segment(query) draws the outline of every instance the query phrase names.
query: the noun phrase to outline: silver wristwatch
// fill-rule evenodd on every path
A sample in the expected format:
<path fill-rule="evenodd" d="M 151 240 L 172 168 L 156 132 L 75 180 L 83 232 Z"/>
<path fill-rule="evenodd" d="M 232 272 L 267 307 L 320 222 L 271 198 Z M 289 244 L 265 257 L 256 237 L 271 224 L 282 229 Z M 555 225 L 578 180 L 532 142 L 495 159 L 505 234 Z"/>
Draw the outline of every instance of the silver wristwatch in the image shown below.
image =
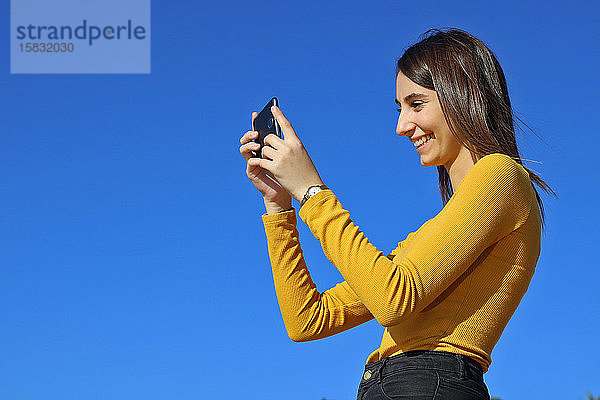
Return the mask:
<path fill-rule="evenodd" d="M 315 185 L 309 187 L 300 204 L 301 208 L 307 200 L 314 195 L 320 191 L 330 189 L 325 185 Z"/>

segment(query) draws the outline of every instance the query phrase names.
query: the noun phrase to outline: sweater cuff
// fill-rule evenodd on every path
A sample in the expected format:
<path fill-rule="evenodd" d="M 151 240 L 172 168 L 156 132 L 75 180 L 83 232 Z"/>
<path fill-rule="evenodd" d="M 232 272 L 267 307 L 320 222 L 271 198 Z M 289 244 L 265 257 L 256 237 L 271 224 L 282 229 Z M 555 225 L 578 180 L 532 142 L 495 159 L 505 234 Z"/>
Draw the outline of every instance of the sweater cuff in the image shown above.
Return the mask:
<path fill-rule="evenodd" d="M 328 199 L 335 196 L 331 189 L 326 189 L 318 192 L 307 200 L 303 206 L 300 209 L 298 213 L 301 219 L 308 225 L 307 219 L 313 214 L 313 210 L 317 209 L 320 205 Z"/>

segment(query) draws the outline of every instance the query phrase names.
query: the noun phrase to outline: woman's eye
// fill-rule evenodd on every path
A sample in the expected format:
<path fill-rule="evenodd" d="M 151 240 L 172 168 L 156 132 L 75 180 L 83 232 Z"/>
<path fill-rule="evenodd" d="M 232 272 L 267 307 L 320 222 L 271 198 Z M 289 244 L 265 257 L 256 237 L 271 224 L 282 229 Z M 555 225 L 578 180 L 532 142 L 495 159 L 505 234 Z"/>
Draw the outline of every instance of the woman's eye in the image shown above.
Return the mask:
<path fill-rule="evenodd" d="M 416 101 L 411 104 L 412 107 L 415 108 L 424 104 L 423 102 Z M 395 109 L 399 112 L 401 112 L 401 108 L 399 108 Z"/>

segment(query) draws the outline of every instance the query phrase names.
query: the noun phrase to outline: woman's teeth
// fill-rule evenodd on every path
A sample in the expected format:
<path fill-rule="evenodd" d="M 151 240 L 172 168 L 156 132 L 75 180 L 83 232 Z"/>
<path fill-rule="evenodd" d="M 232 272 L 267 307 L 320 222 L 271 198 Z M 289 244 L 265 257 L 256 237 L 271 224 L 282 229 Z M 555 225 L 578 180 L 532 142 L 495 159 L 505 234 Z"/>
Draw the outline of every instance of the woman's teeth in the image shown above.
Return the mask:
<path fill-rule="evenodd" d="M 415 147 L 418 147 L 422 145 L 428 141 L 434 138 L 434 134 L 430 134 L 414 142 Z"/>

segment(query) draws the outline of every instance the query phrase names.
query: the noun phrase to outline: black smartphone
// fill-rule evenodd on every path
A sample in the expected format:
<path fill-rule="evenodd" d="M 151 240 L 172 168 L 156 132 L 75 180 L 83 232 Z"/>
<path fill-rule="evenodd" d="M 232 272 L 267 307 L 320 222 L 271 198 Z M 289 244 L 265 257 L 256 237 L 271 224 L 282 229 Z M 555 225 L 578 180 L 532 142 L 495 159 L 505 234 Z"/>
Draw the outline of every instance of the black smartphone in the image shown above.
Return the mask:
<path fill-rule="evenodd" d="M 253 121 L 252 126 L 252 130 L 258 132 L 258 137 L 252 141 L 261 145 L 260 149 L 254 152 L 257 158 L 262 158 L 261 153 L 262 148 L 264 145 L 264 140 L 266 136 L 272 133 L 283 139 L 280 125 L 275 118 L 271 111 L 271 106 L 275 105 L 275 106 L 279 107 L 278 99 L 274 96 L 256 117 Z"/>

